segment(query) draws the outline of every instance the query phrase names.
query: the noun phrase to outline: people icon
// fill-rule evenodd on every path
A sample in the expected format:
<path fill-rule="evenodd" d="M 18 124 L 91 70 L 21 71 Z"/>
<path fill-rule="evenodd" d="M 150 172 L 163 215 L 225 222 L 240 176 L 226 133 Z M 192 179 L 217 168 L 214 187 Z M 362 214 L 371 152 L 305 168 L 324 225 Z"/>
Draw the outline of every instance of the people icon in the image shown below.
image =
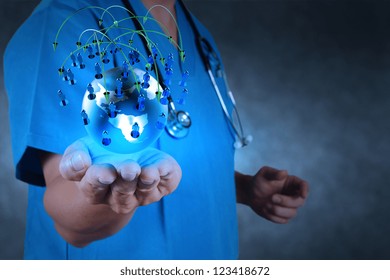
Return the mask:
<path fill-rule="evenodd" d="M 117 112 L 118 112 L 116 108 L 116 105 L 112 102 L 110 102 L 108 106 L 108 116 L 111 118 L 115 118 L 117 116 Z"/>
<path fill-rule="evenodd" d="M 96 44 L 95 49 L 96 50 L 95 53 L 96 56 L 100 56 L 100 45 L 98 44 Z"/>
<path fill-rule="evenodd" d="M 80 69 L 84 69 L 85 68 L 85 64 L 84 64 L 82 55 L 79 53 L 77 54 L 77 58 L 78 64 Z"/>
<path fill-rule="evenodd" d="M 111 138 L 109 136 L 107 131 L 105 129 L 102 134 L 102 143 L 105 147 L 106 146 L 110 145 L 111 141 Z"/>
<path fill-rule="evenodd" d="M 182 79 L 179 84 L 180 86 L 185 87 L 187 84 L 186 83 L 189 76 L 189 71 L 186 70 L 182 75 Z"/>
<path fill-rule="evenodd" d="M 88 57 L 89 59 L 93 59 L 95 56 L 93 53 L 93 47 L 90 45 L 88 45 L 87 48 L 88 53 Z"/>
<path fill-rule="evenodd" d="M 84 125 L 88 125 L 89 123 L 89 119 L 87 114 L 85 110 L 84 109 L 81 111 L 81 115 Z"/>
<path fill-rule="evenodd" d="M 127 79 L 128 78 L 128 74 L 129 68 L 128 64 L 125 60 L 122 65 L 122 77 L 123 79 Z"/>
<path fill-rule="evenodd" d="M 149 55 L 147 61 L 149 62 L 147 63 L 154 64 L 154 57 L 151 55 Z"/>
<path fill-rule="evenodd" d="M 76 82 L 74 78 L 74 75 L 72 71 L 70 70 L 72 69 L 68 69 L 67 72 L 67 78 L 70 85 L 74 85 Z"/>
<path fill-rule="evenodd" d="M 173 68 L 172 67 L 174 61 L 174 57 L 172 53 L 169 53 L 168 56 L 167 61 L 165 65 L 165 70 L 169 68 Z"/>
<path fill-rule="evenodd" d="M 65 81 L 69 81 L 69 77 L 68 76 L 67 71 L 66 71 L 62 68 L 61 67 L 59 71 L 63 71 L 62 75 L 63 73 L 63 80 Z"/>
<path fill-rule="evenodd" d="M 154 59 L 156 59 L 158 55 L 158 50 L 156 45 L 153 45 L 151 48 L 152 54 Z"/>
<path fill-rule="evenodd" d="M 138 123 L 136 121 L 132 127 L 132 130 L 130 134 L 132 136 L 130 137 L 137 138 L 140 136 L 139 127 Z"/>
<path fill-rule="evenodd" d="M 67 99 L 66 98 L 65 94 L 60 90 L 59 89 L 57 93 L 60 100 L 60 106 L 64 107 L 65 106 L 69 103 Z"/>
<path fill-rule="evenodd" d="M 96 71 L 95 77 L 96 79 L 100 79 L 103 78 L 102 71 L 101 67 L 100 67 L 99 63 L 95 63 L 95 73 Z"/>
<path fill-rule="evenodd" d="M 139 62 L 140 62 L 139 55 L 140 57 L 140 53 L 136 50 L 130 50 L 129 53 L 129 61 L 131 65 L 133 65 Z"/>
<path fill-rule="evenodd" d="M 160 102 L 163 105 L 167 105 L 169 100 L 168 99 L 170 95 L 170 90 L 169 88 L 165 88 L 162 93 L 161 95 Z"/>
<path fill-rule="evenodd" d="M 147 65 L 146 63 L 145 69 L 148 71 L 150 71 L 154 69 L 154 59 L 152 55 L 149 55 L 147 61 Z"/>
<path fill-rule="evenodd" d="M 165 64 L 165 81 L 164 81 L 166 85 L 170 85 L 171 83 L 171 78 L 173 74 L 173 67 L 174 57 L 172 53 L 169 53 Z"/>
<path fill-rule="evenodd" d="M 104 64 L 108 64 L 110 61 L 107 56 L 107 52 L 105 51 L 103 52 L 102 53 L 102 61 Z"/>
<path fill-rule="evenodd" d="M 143 94 L 140 94 L 138 97 L 137 103 L 136 107 L 138 111 L 144 111 L 145 109 L 145 98 Z"/>
<path fill-rule="evenodd" d="M 161 113 L 158 118 L 156 124 L 156 128 L 159 129 L 163 129 L 165 126 L 166 121 L 166 117 L 164 113 Z"/>
<path fill-rule="evenodd" d="M 77 66 L 76 57 L 74 54 L 75 53 L 71 53 L 70 57 L 72 61 L 72 66 L 75 67 Z"/>
<path fill-rule="evenodd" d="M 173 73 L 173 68 L 165 68 L 165 79 L 164 81 L 166 85 L 171 85 L 171 80 Z"/>
<path fill-rule="evenodd" d="M 115 94 L 116 92 L 115 96 L 118 98 L 122 98 L 123 97 L 122 86 L 123 88 L 123 83 L 121 79 L 119 78 L 117 78 L 116 81 L 116 85 Z"/>
<path fill-rule="evenodd" d="M 96 98 L 96 94 L 94 93 L 94 89 L 91 83 L 90 82 L 87 86 L 87 91 L 89 92 L 88 97 L 89 100 L 94 100 Z"/>
<path fill-rule="evenodd" d="M 179 99 L 178 99 L 177 103 L 182 105 L 185 104 L 185 101 L 188 94 L 188 89 L 186 88 L 184 88 L 181 94 Z"/>
<path fill-rule="evenodd" d="M 146 89 L 149 88 L 150 84 L 149 85 L 150 78 L 150 74 L 148 72 L 144 72 L 146 73 L 143 76 L 144 82 L 143 80 L 142 87 L 142 88 Z"/>

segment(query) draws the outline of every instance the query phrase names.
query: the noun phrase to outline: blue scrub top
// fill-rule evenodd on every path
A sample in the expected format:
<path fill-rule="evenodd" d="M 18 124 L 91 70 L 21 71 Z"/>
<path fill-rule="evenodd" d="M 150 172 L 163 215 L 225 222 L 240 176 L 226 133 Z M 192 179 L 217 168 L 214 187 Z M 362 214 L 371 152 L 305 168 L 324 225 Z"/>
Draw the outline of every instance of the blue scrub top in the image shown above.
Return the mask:
<path fill-rule="evenodd" d="M 154 146 L 173 156 L 181 166 L 183 174 L 179 187 L 175 192 L 156 203 L 138 208 L 132 220 L 118 233 L 80 249 L 69 244 L 55 231 L 53 221 L 47 214 L 43 205 L 44 179 L 37 154 L 38 149 L 60 154 L 74 141 L 87 135 L 80 115 L 82 99 L 89 81 L 75 69 L 77 84 L 71 87 L 60 78 L 57 71 L 66 56 L 77 47 L 75 43 L 81 31 L 87 28 L 98 28 L 97 21 L 102 11 L 91 8 L 76 15 L 66 24 L 58 39 L 58 48 L 54 53 L 52 45 L 59 26 L 71 14 L 79 8 L 94 5 L 107 8 L 107 1 L 52 0 L 42 2 L 16 33 L 8 45 L 4 59 L 5 84 L 9 99 L 13 154 L 17 177 L 29 184 L 27 223 L 25 245 L 25 259 L 236 259 L 238 255 L 236 204 L 234 178 L 234 139 L 195 44 L 194 33 L 180 6 L 176 4 L 177 19 L 186 53 L 186 63 L 180 63 L 178 51 L 161 36 L 151 35 L 163 53 L 173 53 L 175 57 L 174 68 L 189 71 L 188 96 L 184 105 L 176 104 L 177 109 L 188 111 L 193 121 L 189 135 L 183 139 L 174 139 L 164 132 Z M 171 91 L 174 96 L 180 93 L 181 71 L 175 71 L 172 80 Z M 207 30 L 195 19 L 198 30 L 216 48 L 214 41 Z M 147 12 L 141 1 L 131 1 L 137 15 L 143 15 Z M 65 107 L 58 106 L 60 101 L 57 95 L 59 89 L 63 90 L 70 104 Z M 221 78 L 216 78 L 227 104 L 231 109 L 231 103 L 228 98 Z M 124 18 L 129 15 L 122 9 L 111 9 L 116 18 Z M 148 21 L 145 28 L 162 30 L 154 21 Z M 133 43 L 143 53 L 144 48 L 136 35 Z M 120 66 L 123 60 L 111 58 L 109 67 L 114 67 L 115 60 Z M 110 5 L 122 5 L 122 1 L 110 1 Z M 94 71 L 94 66 L 88 65 L 83 71 Z M 70 69 L 71 60 L 64 66 Z M 89 58 L 83 58 L 87 64 Z M 127 25 L 133 26 L 130 20 Z"/>

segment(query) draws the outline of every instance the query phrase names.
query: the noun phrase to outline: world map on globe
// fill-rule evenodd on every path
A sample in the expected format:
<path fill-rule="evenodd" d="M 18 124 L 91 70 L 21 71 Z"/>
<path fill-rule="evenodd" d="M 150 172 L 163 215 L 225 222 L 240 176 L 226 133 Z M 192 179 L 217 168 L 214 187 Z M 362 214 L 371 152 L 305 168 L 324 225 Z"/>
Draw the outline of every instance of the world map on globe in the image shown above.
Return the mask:
<path fill-rule="evenodd" d="M 133 153 L 141 150 L 153 143 L 161 134 L 165 126 L 168 112 L 168 106 L 160 101 L 160 97 L 161 88 L 156 80 L 146 72 L 137 68 L 132 69 L 124 79 L 123 68 L 118 67 L 109 70 L 102 74 L 102 76 L 92 81 L 89 85 L 84 96 L 82 106 L 82 116 L 85 127 L 88 133 L 97 143 L 111 152 L 120 153 Z"/>

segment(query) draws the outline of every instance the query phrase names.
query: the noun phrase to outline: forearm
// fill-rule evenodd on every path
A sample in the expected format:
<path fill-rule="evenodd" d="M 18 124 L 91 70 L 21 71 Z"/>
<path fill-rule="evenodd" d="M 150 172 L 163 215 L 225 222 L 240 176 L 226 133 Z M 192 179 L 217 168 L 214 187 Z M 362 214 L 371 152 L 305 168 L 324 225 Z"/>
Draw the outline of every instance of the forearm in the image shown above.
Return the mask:
<path fill-rule="evenodd" d="M 80 247 L 84 246 L 92 242 L 112 235 L 117 232 L 128 223 L 135 211 L 135 210 L 127 214 L 119 214 L 113 211 L 109 205 L 103 204 L 92 204 L 88 202 L 78 185 L 79 183 L 66 180 L 59 174 L 58 167 L 61 156 L 57 155 L 52 155 L 45 160 L 49 161 L 45 165 L 44 171 L 46 182 L 46 190 L 44 198 L 44 205 L 46 210 L 55 222 L 56 229 L 65 240 L 74 245 Z"/>
<path fill-rule="evenodd" d="M 119 214 L 114 212 L 108 205 L 102 204 L 91 204 L 87 201 L 74 182 L 59 180 L 58 184 L 47 186 L 44 198 L 45 209 L 55 222 L 56 228 L 60 235 L 71 244 L 80 247 L 84 246 L 92 242 L 112 235 L 117 232 L 128 223 L 135 211 L 128 214 Z"/>
<path fill-rule="evenodd" d="M 248 187 L 250 184 L 251 179 L 252 181 L 252 176 L 248 175 L 245 175 L 239 172 L 235 171 L 235 175 L 236 195 L 236 199 L 237 203 L 248 205 L 249 198 L 248 197 Z"/>

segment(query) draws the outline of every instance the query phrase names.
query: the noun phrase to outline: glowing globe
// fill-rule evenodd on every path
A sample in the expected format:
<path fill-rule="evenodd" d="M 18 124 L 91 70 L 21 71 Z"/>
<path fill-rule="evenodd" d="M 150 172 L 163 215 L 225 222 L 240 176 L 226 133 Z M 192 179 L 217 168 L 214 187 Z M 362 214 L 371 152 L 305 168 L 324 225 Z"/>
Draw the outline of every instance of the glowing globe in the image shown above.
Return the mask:
<path fill-rule="evenodd" d="M 165 126 L 167 117 L 168 106 L 164 102 L 160 102 L 160 96 L 156 93 L 162 90 L 157 81 L 147 72 L 134 68 L 123 74 L 123 68 L 118 67 L 109 70 L 101 74 L 97 73 L 94 80 L 89 84 L 85 93 L 83 101 L 81 115 L 86 129 L 89 135 L 101 146 L 112 152 L 125 154 L 137 152 L 142 150 L 150 145 L 159 138 Z"/>

